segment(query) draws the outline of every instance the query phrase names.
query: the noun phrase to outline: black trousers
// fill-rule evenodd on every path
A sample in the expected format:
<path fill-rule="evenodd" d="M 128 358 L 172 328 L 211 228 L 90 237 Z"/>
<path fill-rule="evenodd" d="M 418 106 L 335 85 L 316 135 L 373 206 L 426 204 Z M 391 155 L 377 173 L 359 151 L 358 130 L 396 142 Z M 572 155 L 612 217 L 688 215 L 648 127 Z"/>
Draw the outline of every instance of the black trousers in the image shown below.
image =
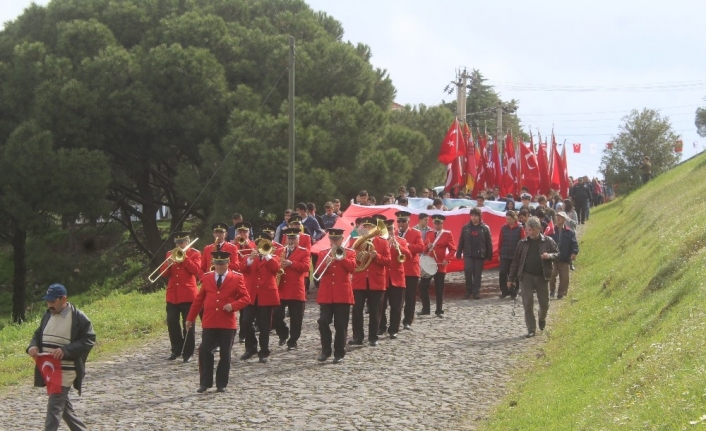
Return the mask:
<path fill-rule="evenodd" d="M 472 294 L 476 295 L 480 293 L 481 282 L 483 270 L 484 259 L 476 258 L 464 258 L 464 269 L 466 293 L 467 297 Z"/>
<path fill-rule="evenodd" d="M 443 313 L 443 295 L 444 289 L 445 273 L 437 272 L 433 277 L 435 287 L 436 299 L 436 313 Z M 419 285 L 422 304 L 422 313 L 430 313 L 430 308 L 429 289 L 432 278 L 422 278 Z"/>
<path fill-rule="evenodd" d="M 183 357 L 185 358 L 193 356 L 195 348 L 195 327 L 191 328 L 188 335 L 185 328 L 185 321 L 191 307 L 191 302 L 175 304 L 166 303 L 167 322 L 172 354 L 181 354 L 183 348 Z"/>
<path fill-rule="evenodd" d="M 405 276 L 406 288 L 405 287 L 404 310 L 404 315 L 403 324 L 407 324 L 411 325 L 414 319 L 417 296 L 417 287 L 419 283 L 420 277 L 412 276 Z"/>
<path fill-rule="evenodd" d="M 406 288 L 393 286 L 391 285 L 385 292 L 381 306 L 379 330 L 384 332 L 386 329 L 389 334 L 398 334 L 401 321 L 402 307 Z M 388 303 L 390 307 L 390 317 L 389 328 L 386 315 L 386 311 Z"/>
<path fill-rule="evenodd" d="M 249 305 L 243 309 L 243 321 L 245 337 L 245 347 L 247 352 L 257 352 L 259 357 L 267 358 L 270 354 L 269 345 L 269 340 L 274 306 L 258 306 L 257 303 L 254 305 Z M 259 345 L 260 349 L 258 352 L 258 341 L 253 324 L 256 321 L 259 328 Z"/>
<path fill-rule="evenodd" d="M 228 385 L 231 357 L 231 352 L 233 341 L 235 334 L 235 329 L 203 329 L 202 334 L 202 341 L 199 347 L 199 356 L 200 386 L 211 388 L 213 383 L 214 356 L 213 351 L 216 346 L 220 348 L 218 365 L 216 371 L 216 384 L 217 388 L 224 388 Z"/>
<path fill-rule="evenodd" d="M 578 219 L 579 224 L 584 224 L 587 217 L 588 205 L 588 201 L 577 201 L 575 204 L 575 209 L 577 213 Z"/>
<path fill-rule="evenodd" d="M 384 293 L 384 290 L 371 290 L 368 288 L 364 290 L 353 290 L 355 303 L 353 307 L 352 316 L 352 322 L 353 338 L 358 341 L 362 341 L 365 337 L 364 324 L 364 309 L 367 300 L 369 322 L 368 329 L 368 340 L 372 342 L 378 339 L 377 333 L 379 325 L 381 301 Z"/>
<path fill-rule="evenodd" d="M 333 352 L 335 357 L 342 358 L 345 356 L 345 347 L 347 340 L 347 333 L 351 304 L 341 304 L 335 303 L 333 304 L 320 304 L 320 316 L 317 322 L 319 327 L 322 349 L 322 354 L 328 357 L 332 352 L 332 332 L 330 326 L 333 321 L 335 332 L 335 338 L 333 341 Z"/>
<path fill-rule="evenodd" d="M 502 294 L 505 295 L 511 294 L 508 288 L 508 280 L 510 268 L 512 263 L 512 259 L 508 259 L 500 258 L 499 275 L 499 286 Z M 514 282 L 516 286 L 520 286 L 517 278 L 511 282 Z"/>
<path fill-rule="evenodd" d="M 298 339 L 300 338 L 305 306 L 305 301 L 293 300 L 280 300 L 280 306 L 274 310 L 274 327 L 279 339 L 287 340 L 287 345 L 291 347 L 296 347 Z M 289 306 L 289 311 L 291 331 L 287 326 L 285 319 L 285 308 Z"/>

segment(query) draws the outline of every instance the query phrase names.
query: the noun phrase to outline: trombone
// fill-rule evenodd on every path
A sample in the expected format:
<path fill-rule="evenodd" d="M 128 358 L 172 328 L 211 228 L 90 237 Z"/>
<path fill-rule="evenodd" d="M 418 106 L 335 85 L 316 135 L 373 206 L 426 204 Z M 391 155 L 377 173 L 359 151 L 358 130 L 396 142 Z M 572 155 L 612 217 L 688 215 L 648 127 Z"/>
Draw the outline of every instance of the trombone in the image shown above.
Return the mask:
<path fill-rule="evenodd" d="M 191 242 L 183 249 L 179 247 L 175 247 L 171 252 L 171 255 L 164 260 L 148 277 L 149 283 L 155 283 L 161 276 L 165 274 L 168 269 L 175 263 L 182 263 L 186 258 L 186 252 L 192 245 L 198 241 L 198 237 Z M 167 267 L 159 273 L 160 269 L 165 263 L 168 263 Z"/>
<path fill-rule="evenodd" d="M 329 261 L 318 276 L 316 275 L 319 271 L 328 258 L 333 255 L 333 259 L 338 260 L 343 260 L 346 256 L 346 249 L 342 246 L 338 246 L 336 247 L 332 247 L 327 254 L 325 259 L 318 265 L 314 272 L 314 276 L 313 277 L 314 281 L 320 281 L 322 277 L 329 267 L 332 261 Z"/>

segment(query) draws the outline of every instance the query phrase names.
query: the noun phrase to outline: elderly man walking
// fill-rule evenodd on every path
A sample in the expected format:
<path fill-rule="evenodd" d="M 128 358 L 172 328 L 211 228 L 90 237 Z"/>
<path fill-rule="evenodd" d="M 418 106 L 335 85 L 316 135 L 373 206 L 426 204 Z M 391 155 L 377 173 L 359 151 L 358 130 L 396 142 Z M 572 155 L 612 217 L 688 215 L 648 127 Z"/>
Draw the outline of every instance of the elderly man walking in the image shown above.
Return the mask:
<path fill-rule="evenodd" d="M 511 290 L 514 290 L 514 279 L 520 280 L 520 294 L 522 298 L 526 325 L 528 331 L 527 338 L 535 336 L 537 325 L 534 313 L 534 294 L 536 293 L 539 304 L 539 329 L 544 330 L 546 323 L 546 318 L 549 305 L 549 289 L 548 284 L 552 271 L 552 259 L 558 251 L 557 245 L 551 237 L 546 236 L 541 233 L 542 227 L 538 217 L 530 217 L 526 224 L 527 236 L 519 242 L 514 256 L 509 275 Z"/>

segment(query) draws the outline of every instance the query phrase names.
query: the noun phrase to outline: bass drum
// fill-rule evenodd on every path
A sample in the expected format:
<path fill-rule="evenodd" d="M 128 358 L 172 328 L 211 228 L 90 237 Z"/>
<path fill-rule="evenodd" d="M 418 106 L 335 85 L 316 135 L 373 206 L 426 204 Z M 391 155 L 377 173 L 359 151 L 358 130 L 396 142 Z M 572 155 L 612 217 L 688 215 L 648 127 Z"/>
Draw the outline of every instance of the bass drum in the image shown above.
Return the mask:
<path fill-rule="evenodd" d="M 424 278 L 431 278 L 437 273 L 438 269 L 438 265 L 434 258 L 428 255 L 420 256 L 420 262 L 421 276 Z"/>

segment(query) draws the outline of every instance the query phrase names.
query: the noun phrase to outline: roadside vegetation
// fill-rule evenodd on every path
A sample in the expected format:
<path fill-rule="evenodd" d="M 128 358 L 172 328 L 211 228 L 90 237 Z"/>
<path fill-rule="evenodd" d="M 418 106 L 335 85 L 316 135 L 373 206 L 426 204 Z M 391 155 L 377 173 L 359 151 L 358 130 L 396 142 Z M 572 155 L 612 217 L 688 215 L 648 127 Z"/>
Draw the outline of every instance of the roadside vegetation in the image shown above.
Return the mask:
<path fill-rule="evenodd" d="M 706 155 L 701 155 L 661 175 L 632 194 L 594 209 L 580 244 L 581 250 L 567 300 L 551 303 L 560 310 L 551 315 L 544 337 L 546 342 L 540 343 L 518 359 L 511 392 L 481 428 L 485 430 L 598 430 L 629 429 L 680 430 L 706 426 L 706 367 L 703 358 L 706 347 L 706 168 Z"/>

